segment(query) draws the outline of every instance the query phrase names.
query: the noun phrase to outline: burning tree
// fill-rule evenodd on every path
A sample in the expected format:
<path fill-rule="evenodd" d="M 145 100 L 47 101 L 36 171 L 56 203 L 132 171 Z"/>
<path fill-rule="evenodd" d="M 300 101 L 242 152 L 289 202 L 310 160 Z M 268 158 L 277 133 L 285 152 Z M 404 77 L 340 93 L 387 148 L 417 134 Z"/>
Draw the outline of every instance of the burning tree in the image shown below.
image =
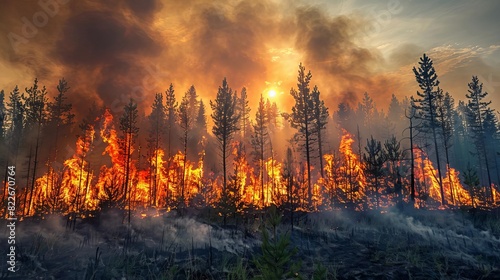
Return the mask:
<path fill-rule="evenodd" d="M 137 125 L 138 119 L 138 114 L 137 105 L 131 98 L 129 102 L 124 108 L 124 112 L 120 119 L 120 129 L 123 135 L 121 139 L 121 152 L 124 158 L 124 163 L 125 167 L 124 174 L 124 192 L 129 214 L 128 215 L 128 221 L 130 224 L 131 212 L 132 186 L 130 186 L 132 174 L 132 161 L 133 145 L 139 129 Z"/>
<path fill-rule="evenodd" d="M 163 103 L 163 93 L 156 93 L 152 108 L 152 112 L 148 117 L 150 124 L 150 128 L 148 140 L 148 145 L 150 157 L 151 188 L 150 186 L 151 206 L 158 206 L 157 196 L 158 190 L 160 171 L 162 167 L 160 164 L 160 157 L 163 156 L 163 149 L 160 156 L 160 150 L 163 145 L 162 144 L 165 137 L 166 121 L 165 107 Z"/>
<path fill-rule="evenodd" d="M 186 205 L 185 204 L 186 175 L 186 163 L 187 159 L 188 147 L 189 134 L 193 124 L 194 118 L 193 118 L 195 110 L 196 102 L 189 102 L 193 99 L 193 95 L 196 96 L 196 92 L 193 85 L 185 94 L 183 97 L 178 110 L 178 117 L 180 126 L 182 130 L 182 135 L 181 139 L 183 148 L 183 157 L 184 155 L 182 170 L 181 185 L 181 189 L 179 201 L 182 206 Z"/>
<path fill-rule="evenodd" d="M 256 110 L 255 122 L 253 125 L 253 133 L 251 142 L 253 147 L 253 152 L 255 159 L 258 164 L 259 168 L 259 176 L 261 188 L 260 192 L 261 196 L 260 197 L 262 203 L 264 204 L 265 200 L 264 179 L 264 156 L 265 146 L 268 141 L 268 118 L 267 113 L 264 106 L 263 96 L 261 94 L 257 112 Z"/>

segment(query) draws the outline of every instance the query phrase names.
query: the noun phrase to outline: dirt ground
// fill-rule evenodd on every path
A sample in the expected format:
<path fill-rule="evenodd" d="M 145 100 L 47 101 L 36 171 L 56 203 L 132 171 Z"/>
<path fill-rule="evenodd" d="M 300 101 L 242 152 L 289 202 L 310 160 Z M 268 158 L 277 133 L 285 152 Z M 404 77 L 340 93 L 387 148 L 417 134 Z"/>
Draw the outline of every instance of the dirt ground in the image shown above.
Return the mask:
<path fill-rule="evenodd" d="M 215 213 L 215 209 L 202 209 L 185 212 L 182 216 L 175 212 L 159 213 L 152 210 L 136 212 L 129 227 L 122 211 L 109 211 L 96 218 L 77 222 L 74 229 L 68 226 L 66 217 L 54 215 L 40 219 L 30 218 L 18 223 L 16 230 L 17 272 L 8 272 L 4 255 L 1 266 L 0 279 L 251 279 L 260 273 L 254 262 L 262 253 L 262 225 L 266 214 L 255 214 L 228 220 L 228 226 L 221 226 L 221 219 Z M 462 209 L 446 210 L 385 209 L 361 212 L 346 210 L 338 210 L 315 213 L 295 213 L 293 231 L 290 222 L 290 216 L 284 213 L 276 232 L 277 237 L 289 236 L 291 242 L 287 250 L 297 250 L 288 264 L 301 265 L 297 276 L 301 279 L 500 279 L 500 211 Z M 7 248 L 7 228 L 3 224 L 0 241 Z"/>

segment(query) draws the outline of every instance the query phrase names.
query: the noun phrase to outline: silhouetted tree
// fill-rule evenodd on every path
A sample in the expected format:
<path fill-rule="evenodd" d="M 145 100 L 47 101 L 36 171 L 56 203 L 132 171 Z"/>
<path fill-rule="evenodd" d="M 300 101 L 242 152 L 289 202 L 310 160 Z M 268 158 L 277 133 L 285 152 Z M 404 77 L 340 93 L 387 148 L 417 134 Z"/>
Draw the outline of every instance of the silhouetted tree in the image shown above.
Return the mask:
<path fill-rule="evenodd" d="M 185 205 L 186 166 L 187 159 L 188 147 L 189 134 L 191 130 L 194 119 L 194 114 L 191 114 L 191 110 L 196 110 L 196 108 L 191 107 L 192 105 L 191 101 L 193 97 L 193 90 L 196 96 L 193 85 L 184 95 L 179 106 L 178 113 L 178 118 L 180 126 L 182 130 L 182 135 L 181 139 L 183 147 L 183 164 L 182 169 L 181 188 L 181 192 L 180 201 L 181 205 Z"/>
<path fill-rule="evenodd" d="M 167 140 L 167 155 L 170 160 L 172 153 L 172 143 L 177 130 L 176 127 L 176 116 L 178 103 L 176 101 L 174 87 L 171 83 L 169 87 L 165 94 L 165 109 L 166 113 L 167 133 L 168 133 Z"/>
<path fill-rule="evenodd" d="M 250 120 L 249 122 L 250 113 L 251 109 L 250 109 L 246 87 L 243 87 L 241 91 L 240 96 L 238 100 L 238 111 L 241 116 L 240 119 L 241 125 L 240 123 L 242 140 L 241 142 L 245 142 L 247 138 L 247 133 L 249 132 L 250 126 Z"/>
<path fill-rule="evenodd" d="M 238 100 L 232 89 L 229 86 L 225 77 L 222 82 L 222 86 L 219 87 L 215 101 L 210 100 L 210 105 L 213 111 L 211 115 L 214 124 L 212 130 L 218 142 L 220 151 L 221 151 L 223 171 L 223 191 L 226 191 L 227 183 L 226 161 L 228 156 L 229 156 L 228 149 L 235 132 L 239 130 L 238 125 L 240 118 L 236 108 Z"/>
<path fill-rule="evenodd" d="M 32 87 L 25 89 L 27 96 L 23 95 L 25 110 L 25 129 L 33 134 L 34 139 L 34 143 L 30 142 L 30 150 L 34 149 L 33 158 L 30 153 L 29 160 L 33 159 L 33 169 L 31 173 L 31 188 L 29 202 L 27 212 L 29 215 L 31 208 L 31 200 L 32 202 L 34 188 L 36 181 L 37 170 L 39 158 L 39 149 L 41 138 L 41 134 L 43 127 L 47 121 L 47 113 L 46 109 L 47 103 L 47 92 L 45 87 L 39 88 L 37 79 L 35 79 Z"/>
<path fill-rule="evenodd" d="M 132 193 L 130 185 L 130 175 L 132 158 L 133 146 L 139 130 L 139 127 L 137 126 L 138 120 L 138 113 L 137 104 L 131 98 L 129 102 L 124 108 L 124 112 L 120 118 L 120 130 L 123 135 L 121 140 L 122 146 L 122 151 L 124 158 L 125 167 L 124 182 L 124 194 L 128 204 L 128 222 L 130 225 L 131 213 L 131 195 Z"/>
<path fill-rule="evenodd" d="M 166 116 L 165 107 L 163 103 L 163 93 L 156 93 L 154 101 L 151 108 L 152 108 L 151 114 L 148 116 L 150 128 L 149 129 L 148 143 L 150 152 L 151 159 L 155 159 L 150 161 L 150 168 L 152 177 L 151 180 L 152 185 L 151 186 L 150 197 L 151 195 L 151 205 L 156 206 L 157 204 L 158 181 L 158 177 L 161 166 L 158 166 L 159 158 L 159 151 L 162 146 L 163 141 L 165 137 L 166 121 Z"/>
<path fill-rule="evenodd" d="M 406 158 L 406 154 L 404 150 L 401 149 L 401 145 L 394 135 L 384 142 L 384 151 L 388 165 L 389 172 L 392 183 L 395 188 L 394 190 L 400 199 L 402 189 L 401 180 L 401 173 L 399 164 Z"/>
<path fill-rule="evenodd" d="M 305 67 L 300 63 L 298 73 L 297 83 L 298 91 L 292 88 L 290 92 L 295 102 L 289 120 L 292 127 L 298 130 L 297 137 L 298 141 L 301 141 L 300 146 L 306 158 L 307 180 L 307 193 L 309 206 L 312 206 L 312 195 L 311 172 L 311 156 L 312 146 L 314 141 L 313 136 L 314 127 L 313 104 L 309 85 L 312 75 L 310 71 L 306 74 Z"/>
<path fill-rule="evenodd" d="M 227 186 L 221 193 L 221 197 L 218 203 L 223 219 L 223 225 L 226 225 L 227 218 L 231 213 L 236 218 L 237 213 L 241 212 L 243 206 L 242 195 L 242 189 L 245 183 L 242 169 L 243 168 L 242 163 L 245 159 L 245 154 L 243 150 L 243 146 L 240 142 L 237 147 L 236 156 L 233 162 L 234 169 L 233 173 L 229 178 Z"/>
<path fill-rule="evenodd" d="M 53 102 L 48 103 L 47 107 L 48 111 L 48 133 L 51 133 L 52 137 L 53 155 L 49 155 L 49 161 L 57 160 L 58 151 L 59 135 L 63 135 L 64 138 L 68 135 L 75 116 L 72 112 L 72 104 L 67 102 L 67 92 L 70 88 L 63 77 L 59 82 L 56 88 L 58 92 L 57 96 L 55 96 Z"/>
<path fill-rule="evenodd" d="M 384 174 L 383 170 L 384 164 L 387 158 L 382 147 L 381 142 L 371 137 L 370 141 L 367 138 L 367 144 L 365 148 L 365 152 L 363 156 L 365 170 L 365 174 L 372 180 L 376 199 L 376 204 L 377 210 L 380 206 L 379 201 L 380 192 L 379 194 L 379 180 Z"/>
<path fill-rule="evenodd" d="M 454 100 L 448 92 L 442 95 L 442 90 L 438 87 L 439 94 L 436 96 L 438 97 L 437 102 L 438 106 L 437 107 L 438 111 L 437 118 L 440 125 L 445 153 L 446 164 L 446 168 L 448 176 L 451 198 L 451 203 L 455 205 L 454 188 L 453 181 L 451 177 L 450 168 L 450 160 L 449 151 L 452 145 L 453 127 L 453 120 Z"/>
<path fill-rule="evenodd" d="M 470 165 L 471 164 L 468 164 L 467 168 L 464 172 L 464 176 L 463 174 L 464 179 L 463 183 L 469 187 L 469 191 L 471 195 L 471 204 L 473 208 L 476 208 L 477 204 L 474 199 L 477 197 L 478 188 L 480 183 L 479 180 L 476 170 L 472 169 Z"/>
<path fill-rule="evenodd" d="M 202 100 L 200 100 L 199 107 L 199 108 L 195 122 L 196 127 L 196 131 L 198 131 L 202 134 L 200 135 L 206 135 L 207 129 L 207 124 L 206 111 L 205 106 Z"/>
<path fill-rule="evenodd" d="M 264 184 L 264 160 L 265 160 L 264 156 L 265 146 L 268 141 L 268 116 L 266 111 L 262 94 L 261 94 L 258 107 L 256 112 L 255 121 L 253 125 L 253 134 L 251 138 L 251 142 L 253 147 L 253 153 L 255 158 L 258 163 L 259 169 L 259 175 L 261 187 L 261 201 L 264 205 L 265 201 Z"/>
<path fill-rule="evenodd" d="M 438 98 L 441 93 L 437 87 L 439 86 L 439 82 L 438 77 L 433 66 L 433 62 L 425 53 L 420 59 L 419 65 L 420 65 L 418 69 L 414 67 L 413 70 L 418 84 L 422 92 L 417 91 L 418 98 L 412 98 L 414 106 L 417 110 L 417 115 L 422 121 L 421 125 L 418 127 L 422 132 L 431 133 L 432 139 L 434 143 L 434 149 L 436 156 L 436 160 L 438 175 L 438 182 L 440 187 L 441 201 L 442 204 L 446 204 L 443 187 L 441 165 L 438 144 L 438 135 L 439 123 L 437 118 L 438 114 Z"/>
<path fill-rule="evenodd" d="M 314 126 L 314 132 L 315 132 L 318 145 L 318 152 L 320 165 L 320 169 L 321 177 L 324 177 L 323 152 L 323 142 L 322 131 L 324 131 L 328 122 L 329 114 L 328 109 L 325 105 L 323 100 L 320 99 L 320 92 L 316 85 L 311 94 L 312 95 Z"/>
<path fill-rule="evenodd" d="M 473 76 L 471 83 L 468 84 L 468 92 L 470 93 L 465 95 L 468 100 L 467 107 L 468 107 L 467 114 L 469 127 L 471 131 L 479 160 L 479 161 L 484 160 L 488 181 L 488 185 L 490 192 L 490 197 L 493 201 L 493 195 L 492 182 L 490 170 L 490 164 L 488 158 L 488 152 L 486 148 L 485 133 L 485 120 L 488 114 L 491 114 L 491 109 L 489 106 L 491 101 L 486 102 L 484 99 L 488 94 L 487 92 L 483 92 L 483 84 L 479 82 L 478 76 Z"/>

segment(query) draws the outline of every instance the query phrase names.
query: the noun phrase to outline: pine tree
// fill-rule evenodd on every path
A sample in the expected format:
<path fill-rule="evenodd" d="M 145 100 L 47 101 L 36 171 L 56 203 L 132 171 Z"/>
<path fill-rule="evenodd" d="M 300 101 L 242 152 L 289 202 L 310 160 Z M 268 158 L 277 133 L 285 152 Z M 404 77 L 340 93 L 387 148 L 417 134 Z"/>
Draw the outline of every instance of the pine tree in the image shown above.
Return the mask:
<path fill-rule="evenodd" d="M 475 201 L 476 196 L 477 196 L 479 184 L 480 184 L 478 175 L 477 174 L 476 170 L 472 169 L 469 163 L 464 173 L 463 178 L 464 176 L 464 184 L 468 186 L 469 187 L 469 191 L 471 195 L 471 204 L 473 208 L 476 208 L 477 204 Z"/>
<path fill-rule="evenodd" d="M 287 193 L 286 203 L 290 216 L 291 228 L 293 232 L 294 226 L 294 213 L 297 206 L 298 193 L 298 189 L 296 183 L 296 178 L 294 168 L 294 162 L 291 148 L 287 148 L 286 156 L 285 161 L 283 165 L 282 178 L 282 183 L 285 185 Z"/>
<path fill-rule="evenodd" d="M 29 202 L 27 210 L 27 214 L 29 214 L 31 210 L 31 205 L 37 172 L 39 156 L 39 152 L 42 130 L 47 120 L 47 113 L 46 109 L 47 103 L 47 92 L 45 87 L 39 88 L 37 79 L 35 79 L 32 87 L 25 89 L 27 95 L 21 97 L 24 101 L 25 111 L 25 129 L 30 132 L 34 133 L 35 143 L 30 143 L 30 150 L 32 150 L 34 145 L 33 165 L 33 169 L 31 173 L 31 188 L 29 196 Z M 31 151 L 29 160 L 31 161 Z"/>
<path fill-rule="evenodd" d="M 449 151 L 452 145 L 453 127 L 453 120 L 454 100 L 448 92 L 442 95 L 442 90 L 438 87 L 438 101 L 437 99 L 438 107 L 437 117 L 440 127 L 441 125 L 441 130 L 444 148 L 445 152 L 446 166 L 450 187 L 451 199 L 451 203 L 455 204 L 453 179 L 452 181 L 450 170 L 450 160 Z"/>
<path fill-rule="evenodd" d="M 282 235 L 277 235 L 277 227 L 281 222 L 281 217 L 277 212 L 274 206 L 271 208 L 267 222 L 271 227 L 269 230 L 265 227 L 262 228 L 262 254 L 257 257 L 254 262 L 259 272 L 256 279 L 268 280 L 275 279 L 302 279 L 297 275 L 300 267 L 300 262 L 296 263 L 292 263 L 292 257 L 297 254 L 297 248 L 292 247 L 290 240 L 290 236 L 286 234 Z"/>
<path fill-rule="evenodd" d="M 178 113 L 178 118 L 180 126 L 182 130 L 182 135 L 181 139 L 183 147 L 183 164 L 182 168 L 181 189 L 181 193 L 180 202 L 183 207 L 185 204 L 185 199 L 186 177 L 186 164 L 187 160 L 188 146 L 189 134 L 192 128 L 194 112 L 191 110 L 196 110 L 196 107 L 190 107 L 194 105 L 192 105 L 193 91 L 196 97 L 196 93 L 194 89 L 193 85 L 184 95 L 179 106 Z"/>
<path fill-rule="evenodd" d="M 204 106 L 203 100 L 200 100 L 198 113 L 197 114 L 195 122 L 196 128 L 197 131 L 201 132 L 202 137 L 203 136 L 206 135 L 207 131 L 207 122 L 205 104 Z"/>
<path fill-rule="evenodd" d="M 187 92 L 184 94 L 187 95 L 188 102 L 187 107 L 190 120 L 191 119 L 195 119 L 196 116 L 199 110 L 199 104 L 198 97 L 196 89 L 194 85 L 191 85 Z"/>
<path fill-rule="evenodd" d="M 237 147 L 236 155 L 235 159 L 233 163 L 234 169 L 233 174 L 229 177 L 228 184 L 224 192 L 222 192 L 221 197 L 218 203 L 223 219 L 223 224 L 225 227 L 227 218 L 231 213 L 236 218 L 237 213 L 241 212 L 243 206 L 242 195 L 242 189 L 245 183 L 242 171 L 242 163 L 245 159 L 245 153 L 243 149 L 243 146 L 240 142 Z"/>
<path fill-rule="evenodd" d="M 493 192 L 491 175 L 488 157 L 488 152 L 486 148 L 485 133 L 485 120 L 487 115 L 491 113 L 492 110 L 489 106 L 491 101 L 486 102 L 484 100 L 488 93 L 483 91 L 483 84 L 479 82 L 478 76 L 473 76 L 471 83 L 468 84 L 469 89 L 468 92 L 470 93 L 465 95 L 468 100 L 467 107 L 468 107 L 467 114 L 469 127 L 471 131 L 479 160 L 479 161 L 484 160 L 487 174 L 489 190 L 490 190 L 490 198 L 493 199 Z"/>
<path fill-rule="evenodd" d="M 124 108 L 124 112 L 120 118 L 120 129 L 123 135 L 122 138 L 122 151 L 124 158 L 125 167 L 124 182 L 124 194 L 128 204 L 128 222 L 130 225 L 131 215 L 131 195 L 132 193 L 130 183 L 131 170 L 133 146 L 139 130 L 139 127 L 137 126 L 138 120 L 138 113 L 137 104 L 131 98 L 129 102 Z"/>
<path fill-rule="evenodd" d="M 298 73 L 298 82 L 297 84 L 298 90 L 291 88 L 290 93 L 295 100 L 295 104 L 292 108 L 292 112 L 289 119 L 292 128 L 298 129 L 297 138 L 300 142 L 300 146 L 306 158 L 307 178 L 307 187 L 308 205 L 312 207 L 312 195 L 311 172 L 311 156 L 312 146 L 314 141 L 313 136 L 314 127 L 313 104 L 309 86 L 312 75 L 310 71 L 306 74 L 305 67 L 300 63 Z"/>
<path fill-rule="evenodd" d="M 348 130 L 348 123 L 352 116 L 353 112 L 349 105 L 346 103 L 341 102 L 338 106 L 338 109 L 336 113 L 337 118 L 337 121 L 341 128 Z"/>
<path fill-rule="evenodd" d="M 251 141 L 254 151 L 253 151 L 255 158 L 259 165 L 259 175 L 261 187 L 261 201 L 264 205 L 265 201 L 264 178 L 264 159 L 265 146 L 268 141 L 268 120 L 267 111 L 265 110 L 265 106 L 262 94 L 261 94 L 258 107 L 256 113 L 255 120 L 255 124 L 253 124 L 253 133 Z"/>
<path fill-rule="evenodd" d="M 8 146 L 11 154 L 14 158 L 12 159 L 13 163 L 16 163 L 20 143 L 22 142 L 22 137 L 24 128 L 25 112 L 25 107 L 18 86 L 15 87 L 9 96 L 9 102 L 7 103 L 8 109 L 7 111 L 9 123 L 9 129 L 7 132 L 9 136 Z"/>
<path fill-rule="evenodd" d="M 328 122 L 329 114 L 328 109 L 325 105 L 323 100 L 320 99 L 320 92 L 317 86 L 315 86 L 311 94 L 312 96 L 313 107 L 314 129 L 314 133 L 316 133 L 316 137 L 318 145 L 318 152 L 320 165 L 320 169 L 321 177 L 324 177 L 323 152 L 323 142 L 322 131 L 324 131 Z"/>
<path fill-rule="evenodd" d="M 365 148 L 365 152 L 363 156 L 365 171 L 373 181 L 374 190 L 376 199 L 376 206 L 377 210 L 380 206 L 379 199 L 380 194 L 379 191 L 379 180 L 383 174 L 383 168 L 387 158 L 386 154 L 385 154 L 380 141 L 375 140 L 372 135 L 370 140 L 367 139 L 367 144 Z"/>
<path fill-rule="evenodd" d="M 75 116 L 72 112 L 72 104 L 67 102 L 67 92 L 70 88 L 63 77 L 59 82 L 56 88 L 58 92 L 58 95 L 54 97 L 54 101 L 47 104 L 48 112 L 48 133 L 53 133 L 52 141 L 53 149 L 53 155 L 49 155 L 49 161 L 53 161 L 57 160 L 58 150 L 59 135 L 63 135 L 65 138 L 70 132 L 71 125 L 73 124 L 73 120 Z"/>
<path fill-rule="evenodd" d="M 278 122 L 279 112 L 276 102 L 271 102 L 268 98 L 265 103 L 265 109 L 267 116 L 268 127 L 270 134 L 273 134 L 279 126 L 279 120 Z"/>
<path fill-rule="evenodd" d="M 425 53 L 420 60 L 418 69 L 414 67 L 413 70 L 418 84 L 422 92 L 417 91 L 418 98 L 411 98 L 417 111 L 417 116 L 423 121 L 419 127 L 420 131 L 427 133 L 431 133 L 432 139 L 434 143 L 434 151 L 436 155 L 436 160 L 438 175 L 438 181 L 440 188 L 441 200 L 441 204 L 446 204 L 442 180 L 441 164 L 438 145 L 438 135 L 439 123 L 437 119 L 438 113 L 438 100 L 440 92 L 438 89 L 439 83 L 438 77 L 433 66 L 433 62 Z"/>
<path fill-rule="evenodd" d="M 148 143 L 150 150 L 150 155 L 154 160 L 151 165 L 152 181 L 151 191 L 150 195 L 151 199 L 151 205 L 157 206 L 158 179 L 159 173 L 161 166 L 158 166 L 159 158 L 159 150 L 161 149 L 163 141 L 165 137 L 166 119 L 165 107 L 163 103 L 163 93 L 157 93 L 154 100 L 151 113 L 148 117 L 150 125 Z"/>
<path fill-rule="evenodd" d="M 403 130 L 403 128 L 400 124 L 404 124 L 403 119 L 404 116 L 403 105 L 393 93 L 392 95 L 387 114 L 388 123 L 392 124 L 390 125 L 391 134 L 395 134 L 398 133 Z"/>
<path fill-rule="evenodd" d="M 251 110 L 249 104 L 248 96 L 246 87 L 243 87 L 241 91 L 239 100 L 238 104 L 238 110 L 241 116 L 240 118 L 241 124 L 240 123 L 241 130 L 242 142 L 246 141 L 248 132 L 250 127 L 250 123 L 249 119 Z"/>
<path fill-rule="evenodd" d="M 227 182 L 226 161 L 229 155 L 228 149 L 235 133 L 239 130 L 238 125 L 241 116 L 237 112 L 237 97 L 229 86 L 225 77 L 222 82 L 222 86 L 219 87 L 215 101 L 210 100 L 210 105 L 213 111 L 211 115 L 214 124 L 212 130 L 212 131 L 218 141 L 220 152 L 221 150 L 223 173 L 223 192 L 226 192 Z"/>
<path fill-rule="evenodd" d="M 167 139 L 167 155 L 169 159 L 172 155 L 172 143 L 177 130 L 176 127 L 176 115 L 178 104 L 176 101 L 174 87 L 171 83 L 168 89 L 165 94 L 166 103 L 165 104 L 166 116 L 167 130 L 168 134 Z"/>

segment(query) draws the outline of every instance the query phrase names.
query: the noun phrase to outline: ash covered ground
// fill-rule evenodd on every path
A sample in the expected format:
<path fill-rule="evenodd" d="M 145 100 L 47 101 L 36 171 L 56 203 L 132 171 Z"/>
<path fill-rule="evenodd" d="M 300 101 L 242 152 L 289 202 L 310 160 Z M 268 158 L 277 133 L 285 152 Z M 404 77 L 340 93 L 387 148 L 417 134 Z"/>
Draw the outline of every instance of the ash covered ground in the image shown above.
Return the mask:
<path fill-rule="evenodd" d="M 359 212 L 347 210 L 338 210 L 315 213 L 294 213 L 295 227 L 291 229 L 289 215 L 278 212 L 282 219 L 275 232 L 268 225 L 268 213 L 249 214 L 237 219 L 228 219 L 228 225 L 221 227 L 221 220 L 214 209 L 191 210 L 180 215 L 174 212 L 158 213 L 152 210 L 134 213 L 129 227 L 125 212 L 116 210 L 101 213 L 98 218 L 77 221 L 73 230 L 68 224 L 66 217 L 54 215 L 40 219 L 30 218 L 18 223 L 17 232 L 17 272 L 13 273 L 7 271 L 6 261 L 2 261 L 0 278 L 13 279 L 252 279 L 262 274 L 255 262 L 262 254 L 263 231 L 267 230 L 276 239 L 289 237 L 290 244 L 284 250 L 294 256 L 284 264 L 284 268 L 299 267 L 294 277 L 301 279 L 500 279 L 500 209 L 486 211 L 473 209 L 437 210 L 394 209 Z M 4 224 L 0 242 L 7 247 L 7 232 Z"/>

